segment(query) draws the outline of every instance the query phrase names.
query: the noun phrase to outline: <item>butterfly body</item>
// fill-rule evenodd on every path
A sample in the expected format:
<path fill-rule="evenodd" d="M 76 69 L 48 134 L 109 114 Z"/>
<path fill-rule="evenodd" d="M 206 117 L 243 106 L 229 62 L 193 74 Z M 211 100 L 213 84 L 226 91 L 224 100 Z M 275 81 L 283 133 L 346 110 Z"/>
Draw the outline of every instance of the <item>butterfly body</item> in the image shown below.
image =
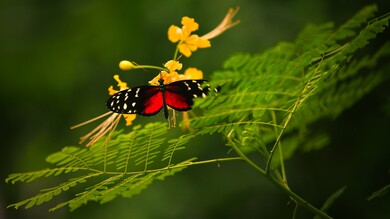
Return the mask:
<path fill-rule="evenodd" d="M 202 97 L 206 97 L 207 93 L 210 89 L 210 85 L 202 86 L 207 80 L 186 80 L 176 81 L 168 84 L 164 84 L 164 80 L 161 78 L 158 86 L 144 86 L 136 87 L 121 91 L 110 97 L 106 104 L 107 108 L 115 113 L 126 114 L 137 114 L 145 116 L 151 116 L 157 114 L 163 107 L 165 118 L 168 118 L 168 106 L 178 111 L 187 111 L 191 109 L 193 104 L 193 98 Z"/>

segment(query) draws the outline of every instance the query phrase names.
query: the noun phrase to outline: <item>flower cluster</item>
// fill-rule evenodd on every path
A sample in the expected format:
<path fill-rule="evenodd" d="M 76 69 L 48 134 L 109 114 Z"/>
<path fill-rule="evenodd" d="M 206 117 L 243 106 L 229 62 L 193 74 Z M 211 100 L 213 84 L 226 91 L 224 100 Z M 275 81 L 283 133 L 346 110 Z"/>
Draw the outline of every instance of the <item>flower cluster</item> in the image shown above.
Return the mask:
<path fill-rule="evenodd" d="M 165 84 L 171 83 L 180 80 L 192 80 L 203 79 L 203 73 L 202 71 L 192 67 L 185 70 L 183 74 L 179 73 L 183 66 L 178 60 L 178 54 L 179 52 L 187 58 L 194 52 L 201 48 L 207 48 L 211 46 L 210 40 L 214 38 L 233 26 L 237 25 L 239 21 L 233 22 L 233 18 L 238 11 L 238 7 L 237 9 L 230 9 L 225 17 L 217 27 L 208 33 L 202 36 L 192 33 L 199 29 L 199 24 L 192 18 L 186 16 L 181 19 L 182 27 L 171 25 L 168 29 L 168 39 L 173 43 L 177 43 L 176 49 L 172 60 L 166 62 L 163 67 L 150 65 L 139 65 L 134 62 L 124 60 L 119 63 L 119 68 L 122 70 L 145 69 L 155 69 L 159 70 L 158 75 L 148 82 L 151 85 L 158 86 L 161 79 L 162 78 Z M 86 146 L 90 146 L 106 134 L 114 130 L 119 122 L 121 115 L 125 118 L 127 126 L 131 125 L 136 117 L 135 114 L 121 114 L 109 112 L 71 128 L 76 128 L 111 114 L 106 120 L 89 133 L 81 138 L 81 143 L 87 140 L 89 140 Z M 108 87 L 108 91 L 109 95 L 113 95 L 122 90 L 129 89 L 126 82 L 121 81 L 118 75 L 114 75 L 114 79 L 119 83 L 117 85 L 120 90 L 115 90 L 113 86 Z M 189 116 L 187 112 L 183 112 L 183 117 L 184 127 L 189 128 Z M 175 124 L 175 115 L 171 119 L 173 120 L 173 124 Z"/>

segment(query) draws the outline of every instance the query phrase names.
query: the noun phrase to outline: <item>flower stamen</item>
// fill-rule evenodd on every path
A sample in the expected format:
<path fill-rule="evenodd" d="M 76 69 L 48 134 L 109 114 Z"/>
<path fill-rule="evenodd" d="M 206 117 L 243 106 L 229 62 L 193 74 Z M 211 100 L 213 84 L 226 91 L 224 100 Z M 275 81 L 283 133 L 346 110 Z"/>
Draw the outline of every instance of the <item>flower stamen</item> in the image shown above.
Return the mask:
<path fill-rule="evenodd" d="M 110 114 L 112 114 L 112 115 L 90 132 L 80 138 L 80 144 L 84 143 L 86 140 L 90 140 L 86 145 L 86 147 L 89 147 L 95 143 L 102 137 L 109 132 L 110 132 L 114 131 L 120 119 L 121 114 L 110 112 L 105 113 L 99 116 L 77 125 L 71 127 L 71 129 L 74 129 L 85 125 L 95 121 L 104 117 Z"/>

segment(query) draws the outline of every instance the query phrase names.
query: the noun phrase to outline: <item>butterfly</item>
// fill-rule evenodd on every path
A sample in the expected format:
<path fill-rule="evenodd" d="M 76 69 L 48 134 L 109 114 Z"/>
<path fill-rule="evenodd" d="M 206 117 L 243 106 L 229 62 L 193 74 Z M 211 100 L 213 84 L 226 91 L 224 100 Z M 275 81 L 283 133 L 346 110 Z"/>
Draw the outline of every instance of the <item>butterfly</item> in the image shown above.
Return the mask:
<path fill-rule="evenodd" d="M 164 111 L 164 115 L 167 120 L 168 117 L 168 106 L 178 111 L 187 111 L 192 109 L 193 102 L 193 98 L 201 97 L 205 98 L 211 86 L 207 84 L 203 85 L 207 80 L 184 80 L 176 81 L 171 83 L 165 84 L 163 78 L 159 78 L 159 86 L 153 86 L 151 85 L 135 87 L 125 90 L 120 91 L 112 96 L 107 100 L 106 105 L 110 111 L 121 114 L 137 114 L 145 116 L 151 116 L 157 114 L 163 107 Z M 218 87 L 214 91 L 219 92 Z"/>

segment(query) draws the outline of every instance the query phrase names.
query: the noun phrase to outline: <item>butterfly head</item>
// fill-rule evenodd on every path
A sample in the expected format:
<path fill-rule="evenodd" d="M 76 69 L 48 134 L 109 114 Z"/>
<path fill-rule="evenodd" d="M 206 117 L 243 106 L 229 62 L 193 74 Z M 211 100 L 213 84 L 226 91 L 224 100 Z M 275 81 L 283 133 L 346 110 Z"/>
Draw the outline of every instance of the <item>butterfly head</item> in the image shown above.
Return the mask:
<path fill-rule="evenodd" d="M 164 79 L 161 77 L 158 81 L 160 85 L 164 85 Z"/>

